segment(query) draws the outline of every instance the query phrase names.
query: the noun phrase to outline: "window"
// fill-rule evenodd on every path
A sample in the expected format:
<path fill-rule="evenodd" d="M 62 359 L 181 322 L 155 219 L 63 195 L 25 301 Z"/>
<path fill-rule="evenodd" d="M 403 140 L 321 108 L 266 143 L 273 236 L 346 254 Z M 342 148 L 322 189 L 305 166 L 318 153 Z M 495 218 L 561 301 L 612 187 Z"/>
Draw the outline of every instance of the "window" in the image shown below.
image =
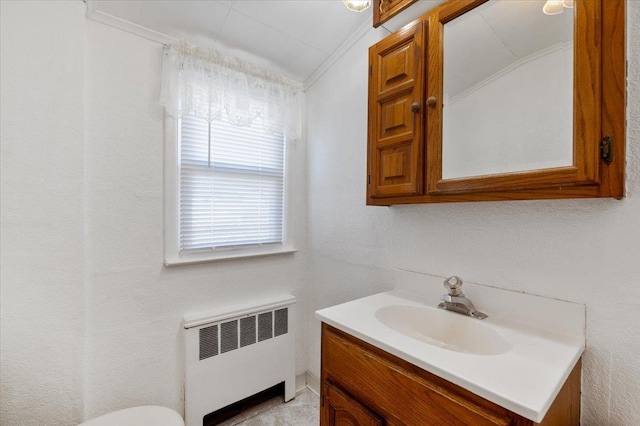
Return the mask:
<path fill-rule="evenodd" d="M 175 164 L 175 179 L 170 179 L 176 187 L 174 207 L 175 233 L 168 231 L 166 238 L 173 238 L 174 242 L 166 241 L 165 260 L 167 264 L 209 260 L 231 257 L 250 256 L 293 251 L 285 246 L 285 136 L 280 133 L 273 134 L 264 131 L 256 119 L 250 127 L 234 127 L 226 120 L 210 122 L 188 114 L 177 121 L 177 130 L 174 134 L 177 141 Z"/>
<path fill-rule="evenodd" d="M 164 235 L 165 265 L 206 261 L 224 258 L 255 256 L 296 251 L 287 243 L 286 162 L 286 144 L 300 139 L 302 134 L 302 85 L 298 82 L 243 61 L 221 55 L 214 50 L 201 48 L 183 42 L 165 46 L 160 103 L 165 109 L 165 168 L 164 172 L 165 204 L 164 211 L 165 231 Z"/>

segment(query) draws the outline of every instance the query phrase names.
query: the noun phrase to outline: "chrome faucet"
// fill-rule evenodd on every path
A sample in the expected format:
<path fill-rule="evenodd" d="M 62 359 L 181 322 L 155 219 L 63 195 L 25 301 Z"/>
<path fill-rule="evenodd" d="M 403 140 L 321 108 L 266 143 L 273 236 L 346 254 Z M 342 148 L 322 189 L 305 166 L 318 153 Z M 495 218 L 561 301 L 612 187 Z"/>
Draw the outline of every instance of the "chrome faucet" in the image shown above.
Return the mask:
<path fill-rule="evenodd" d="M 443 285 L 448 290 L 448 294 L 441 296 L 442 302 L 437 306 L 440 308 L 473 317 L 479 319 L 483 319 L 487 318 L 487 315 L 476 310 L 472 302 L 464 296 L 464 294 L 460 289 L 463 283 L 461 279 L 455 275 L 446 279 Z"/>

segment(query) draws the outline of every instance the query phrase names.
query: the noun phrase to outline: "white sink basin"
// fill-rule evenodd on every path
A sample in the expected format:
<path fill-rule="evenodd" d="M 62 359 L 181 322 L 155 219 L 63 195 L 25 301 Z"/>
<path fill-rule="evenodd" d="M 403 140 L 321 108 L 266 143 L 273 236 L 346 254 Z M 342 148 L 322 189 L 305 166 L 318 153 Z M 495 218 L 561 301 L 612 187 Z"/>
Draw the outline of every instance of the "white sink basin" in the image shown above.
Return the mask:
<path fill-rule="evenodd" d="M 388 327 L 406 336 L 447 350 L 478 355 L 498 355 L 503 354 L 511 350 L 512 346 L 507 340 L 490 326 L 483 323 L 480 320 L 435 308 L 400 305 L 381 307 L 375 313 L 375 318 Z"/>

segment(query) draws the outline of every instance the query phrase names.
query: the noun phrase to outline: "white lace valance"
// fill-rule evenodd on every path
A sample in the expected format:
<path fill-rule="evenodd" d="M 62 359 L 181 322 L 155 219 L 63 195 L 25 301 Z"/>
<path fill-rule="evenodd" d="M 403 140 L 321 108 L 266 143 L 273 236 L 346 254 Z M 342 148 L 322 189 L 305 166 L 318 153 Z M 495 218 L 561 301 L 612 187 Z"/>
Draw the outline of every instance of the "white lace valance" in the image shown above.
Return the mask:
<path fill-rule="evenodd" d="M 255 120 L 259 120 L 264 130 L 273 133 L 284 133 L 288 139 L 299 139 L 301 135 L 301 86 L 298 82 L 273 74 L 266 70 L 237 59 L 226 58 L 214 51 L 189 46 L 185 43 L 167 46 L 164 53 L 163 68 L 163 77 L 160 100 L 170 116 L 177 118 L 187 115 L 193 115 L 209 121 L 220 120 L 225 116 L 232 125 L 242 127 L 250 126 Z"/>

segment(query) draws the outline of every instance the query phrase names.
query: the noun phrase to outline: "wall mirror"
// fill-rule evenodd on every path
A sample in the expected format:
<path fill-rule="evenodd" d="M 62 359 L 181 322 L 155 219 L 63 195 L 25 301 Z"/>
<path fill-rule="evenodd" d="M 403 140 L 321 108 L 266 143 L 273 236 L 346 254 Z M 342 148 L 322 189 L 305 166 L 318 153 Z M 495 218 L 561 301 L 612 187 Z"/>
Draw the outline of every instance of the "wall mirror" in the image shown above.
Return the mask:
<path fill-rule="evenodd" d="M 553 15 L 544 14 L 545 0 L 490 0 L 444 25 L 442 179 L 450 179 L 561 167 L 573 166 L 573 50 L 574 2 L 559 2 L 559 8 L 551 11 Z"/>
<path fill-rule="evenodd" d="M 600 174 L 601 110 L 601 30 L 599 19 L 603 6 L 601 0 L 552 0 L 559 8 L 553 16 L 545 13 L 546 0 L 454 0 L 443 7 L 431 21 L 430 57 L 437 59 L 429 80 L 428 93 L 439 100 L 429 113 L 438 126 L 432 126 L 427 141 L 428 172 L 427 193 L 443 194 L 599 184 Z"/>

